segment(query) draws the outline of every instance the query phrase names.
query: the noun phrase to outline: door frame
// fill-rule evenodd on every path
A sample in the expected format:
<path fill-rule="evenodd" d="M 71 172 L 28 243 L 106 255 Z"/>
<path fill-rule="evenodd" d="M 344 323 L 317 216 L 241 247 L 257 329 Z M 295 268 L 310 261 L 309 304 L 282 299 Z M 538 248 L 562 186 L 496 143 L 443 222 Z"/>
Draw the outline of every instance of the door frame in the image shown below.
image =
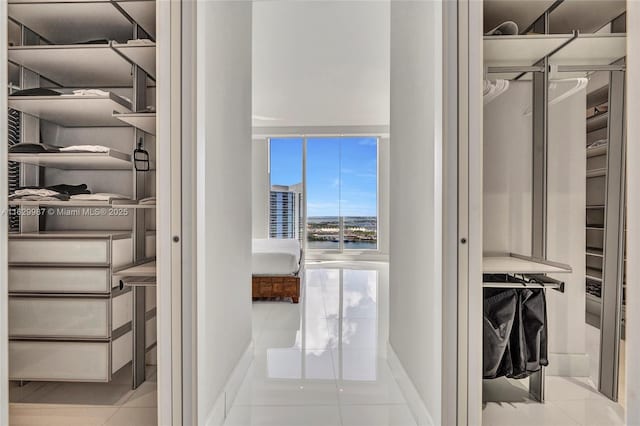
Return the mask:
<path fill-rule="evenodd" d="M 447 242 L 455 242 L 457 250 L 456 271 L 451 264 L 445 264 L 445 271 L 457 277 L 457 293 L 455 302 L 451 296 L 444 301 L 446 309 L 453 309 L 457 314 L 457 377 L 455 389 L 457 403 L 455 409 L 457 425 L 482 425 L 482 357 L 478 356 L 482 347 L 482 307 L 483 205 L 483 102 L 482 98 L 483 60 L 483 2 L 474 0 L 458 0 L 445 9 L 445 42 L 450 46 L 457 46 L 456 58 L 447 57 L 446 64 L 453 69 L 444 74 L 457 76 L 456 105 L 446 108 L 450 119 L 455 113 L 455 125 L 451 120 L 445 123 L 457 145 L 457 152 L 445 161 L 445 167 L 458 169 L 456 173 L 447 184 L 447 193 L 457 193 L 457 233 L 448 232 L 445 241 L 445 251 Z M 445 406 L 443 412 L 452 414 L 455 408 Z M 453 345 L 444 343 L 445 353 Z M 453 40 L 453 33 L 457 34 L 457 40 Z M 454 392 L 450 384 L 449 395 Z M 450 171 L 444 175 L 452 176 Z M 454 90 L 449 86 L 445 90 Z M 452 99 L 449 95 L 443 99 Z"/>

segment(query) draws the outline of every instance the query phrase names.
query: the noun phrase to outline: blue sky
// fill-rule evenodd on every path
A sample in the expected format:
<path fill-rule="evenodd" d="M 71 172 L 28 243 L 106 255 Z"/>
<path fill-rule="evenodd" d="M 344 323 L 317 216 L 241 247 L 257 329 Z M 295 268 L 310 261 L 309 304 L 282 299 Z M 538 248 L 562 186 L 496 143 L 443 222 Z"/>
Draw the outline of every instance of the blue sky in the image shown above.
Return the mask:
<path fill-rule="evenodd" d="M 309 217 L 318 216 L 377 216 L 377 139 L 372 137 L 346 137 L 342 138 L 307 138 L 307 213 Z M 270 145 L 271 185 L 293 185 L 302 181 L 302 138 L 272 138 Z"/>

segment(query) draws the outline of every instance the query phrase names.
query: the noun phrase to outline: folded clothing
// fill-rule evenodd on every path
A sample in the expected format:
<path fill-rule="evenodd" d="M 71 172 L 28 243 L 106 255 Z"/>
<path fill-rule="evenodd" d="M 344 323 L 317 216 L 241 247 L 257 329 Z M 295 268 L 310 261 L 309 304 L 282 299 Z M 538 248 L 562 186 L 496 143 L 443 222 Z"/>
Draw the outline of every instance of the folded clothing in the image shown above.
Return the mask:
<path fill-rule="evenodd" d="M 67 194 L 61 194 L 57 193 L 52 195 L 17 195 L 15 194 L 9 197 L 10 200 L 35 201 L 68 201 L 71 197 Z"/>
<path fill-rule="evenodd" d="M 20 196 L 26 196 L 30 195 L 39 196 L 50 196 L 59 195 L 60 192 L 43 188 L 22 188 L 24 189 L 19 189 L 14 192 L 15 195 Z"/>
<path fill-rule="evenodd" d="M 62 194 L 72 195 L 83 194 L 88 194 L 92 193 L 88 189 L 87 184 L 72 185 L 64 184 L 57 184 L 59 185 L 45 186 L 47 187 L 35 186 L 31 186 L 21 187 L 15 192 L 26 190 L 32 191 L 45 190 L 53 191 Z M 31 194 L 36 194 L 36 192 L 31 192 Z"/>
<path fill-rule="evenodd" d="M 65 94 L 65 96 L 109 96 L 109 92 L 97 89 L 80 89 L 76 90 L 73 90 L 72 94 Z"/>
<path fill-rule="evenodd" d="M 139 199 L 139 204 L 156 204 L 156 197 L 148 197 L 140 200 Z"/>
<path fill-rule="evenodd" d="M 109 147 L 98 145 L 74 145 L 72 146 L 62 147 L 58 150 L 61 152 L 87 152 L 106 153 L 110 151 Z"/>
<path fill-rule="evenodd" d="M 57 146 L 38 143 L 20 143 L 9 147 L 8 153 L 44 153 L 59 152 L 61 148 Z"/>
<path fill-rule="evenodd" d="M 71 198 L 72 200 L 83 201 L 104 201 L 109 202 L 116 199 L 129 199 L 130 197 L 125 196 L 121 194 L 107 193 L 95 193 L 91 194 L 84 194 L 72 195 Z"/>
<path fill-rule="evenodd" d="M 11 94 L 11 96 L 59 96 L 62 94 L 59 92 L 54 90 L 43 88 L 33 88 L 29 89 L 25 89 L 17 91 Z"/>

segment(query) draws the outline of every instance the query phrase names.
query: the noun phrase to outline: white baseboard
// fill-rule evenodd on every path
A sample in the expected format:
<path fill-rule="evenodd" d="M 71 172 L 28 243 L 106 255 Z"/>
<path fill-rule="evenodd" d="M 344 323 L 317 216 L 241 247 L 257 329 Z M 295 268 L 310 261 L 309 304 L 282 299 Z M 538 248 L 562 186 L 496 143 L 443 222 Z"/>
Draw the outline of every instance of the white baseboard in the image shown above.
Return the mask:
<path fill-rule="evenodd" d="M 545 368 L 546 374 L 552 376 L 577 377 L 590 377 L 590 368 L 589 355 L 582 353 L 548 353 L 549 366 Z"/>
<path fill-rule="evenodd" d="M 204 424 L 207 426 L 223 426 L 227 415 L 233 404 L 242 383 L 254 359 L 254 349 L 253 342 L 251 342 L 241 357 L 236 365 L 214 405 Z"/>
<path fill-rule="evenodd" d="M 414 418 L 418 426 L 433 426 L 434 424 L 430 414 L 427 409 L 413 383 L 407 374 L 392 346 L 387 343 L 387 361 L 391 369 L 392 373 L 400 388 L 405 398 Z"/>

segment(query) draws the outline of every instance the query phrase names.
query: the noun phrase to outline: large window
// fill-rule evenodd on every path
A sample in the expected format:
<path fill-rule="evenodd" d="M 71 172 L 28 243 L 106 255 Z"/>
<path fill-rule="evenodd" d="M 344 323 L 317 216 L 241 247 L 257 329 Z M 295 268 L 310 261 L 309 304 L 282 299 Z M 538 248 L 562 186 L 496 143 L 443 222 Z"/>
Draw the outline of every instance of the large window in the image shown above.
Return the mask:
<path fill-rule="evenodd" d="M 274 138 L 270 140 L 270 237 L 275 238 L 306 238 L 307 249 L 335 251 L 356 250 L 376 250 L 378 245 L 378 140 L 374 137 L 311 137 L 307 138 Z"/>

